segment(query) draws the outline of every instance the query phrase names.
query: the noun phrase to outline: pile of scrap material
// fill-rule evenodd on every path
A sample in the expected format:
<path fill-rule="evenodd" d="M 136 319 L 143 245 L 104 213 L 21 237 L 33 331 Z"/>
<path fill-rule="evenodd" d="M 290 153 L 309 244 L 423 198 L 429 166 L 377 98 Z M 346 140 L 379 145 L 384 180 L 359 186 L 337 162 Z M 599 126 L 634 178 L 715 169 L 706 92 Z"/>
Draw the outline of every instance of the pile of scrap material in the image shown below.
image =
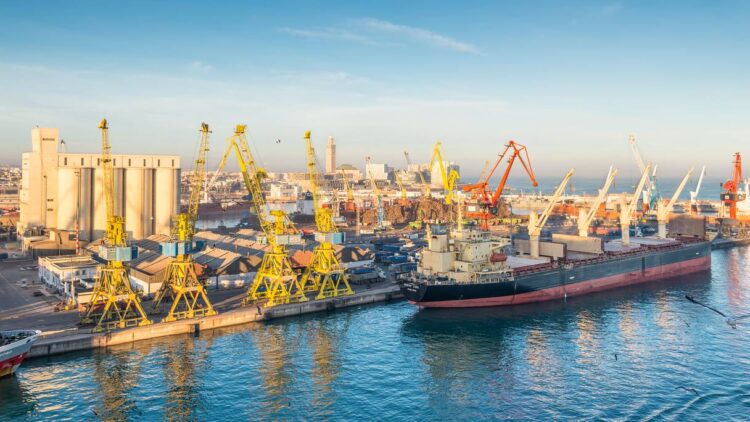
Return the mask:
<path fill-rule="evenodd" d="M 405 205 L 395 203 L 391 205 L 384 205 L 384 216 L 385 220 L 389 221 L 394 225 L 405 225 L 413 221 L 433 221 L 440 220 L 445 221 L 453 219 L 453 206 L 445 204 L 442 199 L 424 199 L 424 200 L 412 202 Z M 362 224 L 368 226 L 377 224 L 377 208 L 371 208 L 366 210 L 361 214 L 362 218 Z"/>

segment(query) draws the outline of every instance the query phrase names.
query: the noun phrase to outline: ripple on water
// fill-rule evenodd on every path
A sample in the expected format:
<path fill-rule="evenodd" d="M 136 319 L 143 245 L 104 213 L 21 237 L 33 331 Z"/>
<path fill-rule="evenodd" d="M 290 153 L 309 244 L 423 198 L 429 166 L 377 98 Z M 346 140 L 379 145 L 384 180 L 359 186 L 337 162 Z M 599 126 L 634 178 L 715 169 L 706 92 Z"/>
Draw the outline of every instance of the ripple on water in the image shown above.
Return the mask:
<path fill-rule="evenodd" d="M 744 418 L 750 409 L 750 323 L 731 329 L 719 316 L 684 299 L 686 293 L 735 315 L 750 313 L 750 248 L 714 252 L 712 272 L 559 302 L 514 308 L 442 311 L 420 311 L 405 302 L 373 306 L 202 333 L 201 338 L 174 337 L 103 351 L 75 354 L 27 362 L 15 378 L 0 380 L 0 414 L 2 418 L 24 420 L 90 420 L 98 417 L 114 419 L 195 420 L 220 419 L 317 419 L 350 420 L 358 417 L 397 420 L 476 419 L 646 419 L 735 420 Z"/>

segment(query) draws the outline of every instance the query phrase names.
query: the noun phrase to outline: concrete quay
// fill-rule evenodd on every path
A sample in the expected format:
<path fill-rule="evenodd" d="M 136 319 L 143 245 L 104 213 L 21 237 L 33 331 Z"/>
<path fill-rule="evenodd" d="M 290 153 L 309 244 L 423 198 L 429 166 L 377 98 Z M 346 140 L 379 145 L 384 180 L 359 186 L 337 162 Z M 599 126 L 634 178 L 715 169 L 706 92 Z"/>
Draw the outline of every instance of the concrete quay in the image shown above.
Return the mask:
<path fill-rule="evenodd" d="M 232 309 L 213 316 L 175 321 L 166 323 L 160 322 L 145 326 L 118 330 L 102 333 L 90 333 L 60 334 L 38 340 L 30 350 L 28 358 L 44 357 L 64 353 L 118 345 L 173 335 L 188 334 L 197 335 L 202 331 L 256 322 L 320 312 L 330 312 L 342 308 L 371 304 L 399 299 L 403 297 L 397 285 L 386 286 L 358 292 L 353 295 L 277 306 L 270 308 L 264 308 L 260 305 Z"/>

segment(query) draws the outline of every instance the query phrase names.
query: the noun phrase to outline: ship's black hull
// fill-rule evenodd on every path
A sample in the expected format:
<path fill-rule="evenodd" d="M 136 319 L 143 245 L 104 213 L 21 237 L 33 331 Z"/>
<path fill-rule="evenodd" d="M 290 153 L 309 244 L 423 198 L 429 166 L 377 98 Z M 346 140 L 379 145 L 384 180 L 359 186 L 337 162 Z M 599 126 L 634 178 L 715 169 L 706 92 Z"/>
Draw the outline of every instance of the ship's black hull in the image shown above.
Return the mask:
<path fill-rule="evenodd" d="M 626 256 L 603 258 L 597 261 L 525 273 L 520 271 L 515 275 L 514 280 L 489 283 L 446 283 L 442 284 L 425 281 L 415 277 L 402 284 L 402 292 L 409 301 L 423 307 L 481 307 L 510 305 L 537 302 L 584 294 L 707 270 L 710 266 L 710 242 L 697 242 L 660 250 L 653 250 L 643 253 Z"/>

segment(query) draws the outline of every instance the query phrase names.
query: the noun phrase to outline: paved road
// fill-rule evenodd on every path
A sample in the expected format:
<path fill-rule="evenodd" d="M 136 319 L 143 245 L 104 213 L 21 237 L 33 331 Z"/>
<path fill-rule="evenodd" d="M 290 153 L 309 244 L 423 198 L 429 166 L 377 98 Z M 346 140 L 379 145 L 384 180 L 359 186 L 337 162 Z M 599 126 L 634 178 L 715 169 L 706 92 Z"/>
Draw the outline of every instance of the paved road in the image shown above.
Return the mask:
<path fill-rule="evenodd" d="M 38 282 L 38 274 L 36 269 L 24 270 L 20 268 L 36 265 L 34 261 L 8 261 L 0 263 L 0 329 L 26 329 L 59 330 L 73 327 L 77 318 L 77 312 L 54 312 L 54 306 L 58 299 L 54 297 L 48 297 L 44 296 L 38 297 L 33 296 L 34 291 L 38 290 L 42 287 Z M 24 288 L 21 283 L 23 279 L 29 284 Z"/>

